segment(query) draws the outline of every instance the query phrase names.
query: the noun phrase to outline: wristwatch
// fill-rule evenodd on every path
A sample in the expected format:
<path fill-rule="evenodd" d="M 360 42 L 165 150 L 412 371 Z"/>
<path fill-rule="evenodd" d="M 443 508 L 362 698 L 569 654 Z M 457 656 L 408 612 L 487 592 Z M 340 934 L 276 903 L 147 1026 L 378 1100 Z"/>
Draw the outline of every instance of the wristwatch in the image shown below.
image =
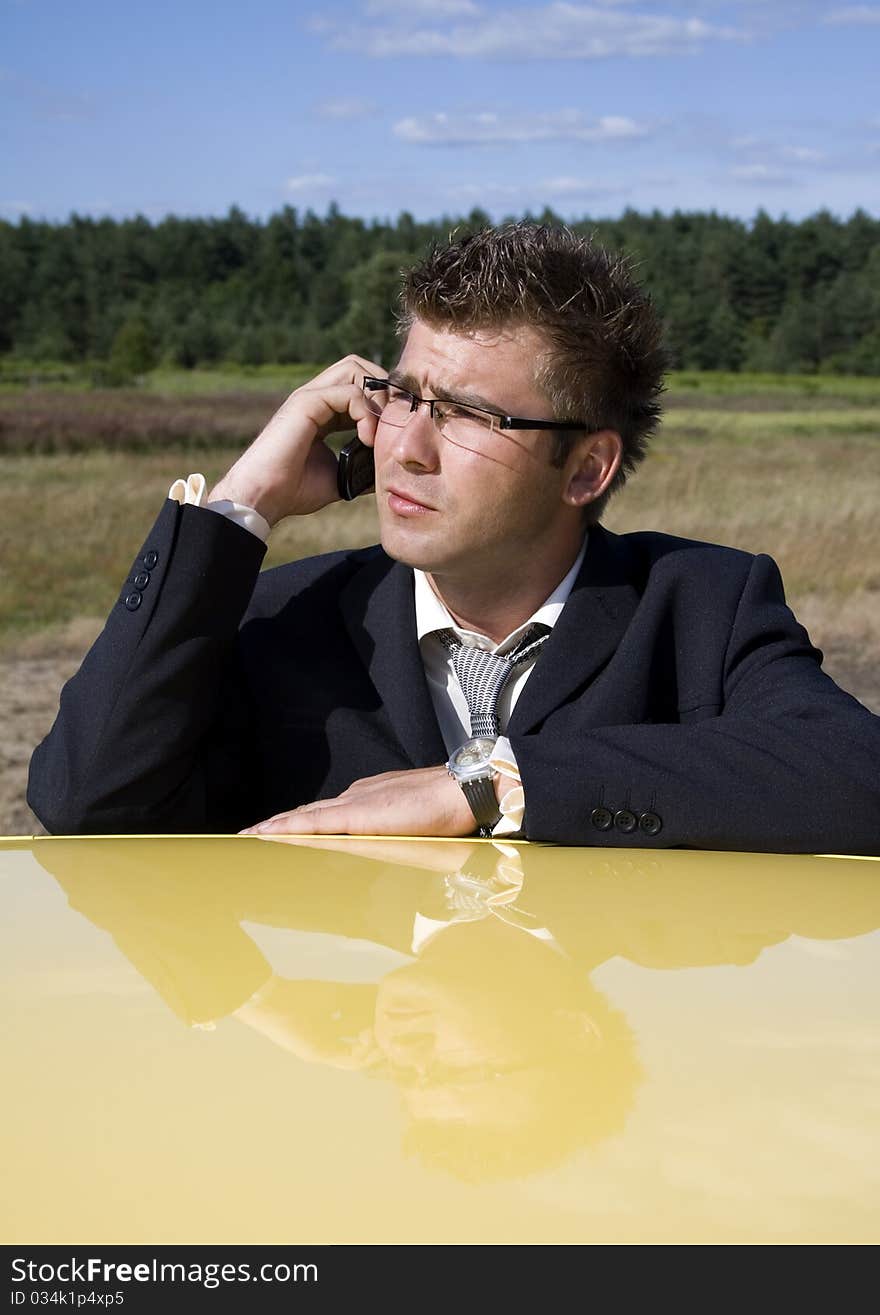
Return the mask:
<path fill-rule="evenodd" d="M 489 837 L 502 815 L 498 803 L 493 783 L 499 772 L 489 764 L 495 745 L 494 739 L 478 737 L 470 739 L 454 751 L 446 764 L 449 775 L 460 785 L 478 825 L 479 835 L 484 838 Z"/>

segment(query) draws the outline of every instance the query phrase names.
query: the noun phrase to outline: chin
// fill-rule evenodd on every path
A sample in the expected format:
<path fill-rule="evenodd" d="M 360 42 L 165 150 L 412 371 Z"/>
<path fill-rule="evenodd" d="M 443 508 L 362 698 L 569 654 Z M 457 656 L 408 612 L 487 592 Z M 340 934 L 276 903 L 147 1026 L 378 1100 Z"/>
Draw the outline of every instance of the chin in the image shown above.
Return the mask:
<path fill-rule="evenodd" d="M 427 537 L 414 532 L 407 532 L 396 526 L 380 525 L 380 539 L 383 549 L 389 557 L 405 565 L 428 572 L 435 570 L 442 564 L 442 554 L 438 553 L 437 545 L 429 542 Z"/>
<path fill-rule="evenodd" d="M 444 559 L 438 557 L 438 554 L 425 551 L 419 551 L 414 545 L 386 544 L 383 539 L 382 546 L 387 556 L 404 565 L 431 574 L 442 571 L 446 564 Z"/>

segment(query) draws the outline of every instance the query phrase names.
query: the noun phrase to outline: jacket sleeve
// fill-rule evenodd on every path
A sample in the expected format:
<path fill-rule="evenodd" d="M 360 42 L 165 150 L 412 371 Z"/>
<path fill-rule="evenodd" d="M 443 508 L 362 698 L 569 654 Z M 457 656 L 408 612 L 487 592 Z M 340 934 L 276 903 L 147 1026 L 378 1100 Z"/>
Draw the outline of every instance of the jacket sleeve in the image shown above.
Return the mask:
<path fill-rule="evenodd" d="M 723 850 L 880 854 L 880 720 L 821 671 L 819 655 L 787 607 L 778 568 L 769 556 L 755 557 L 737 606 L 724 661 L 722 707 L 692 710 L 681 723 L 620 725 L 589 729 L 573 739 L 536 734 L 511 737 L 526 793 L 525 833 L 530 839 L 591 846 L 683 846 Z"/>
<path fill-rule="evenodd" d="M 27 802 L 52 834 L 171 833 L 239 829 L 256 815 L 247 802 L 246 697 L 235 671 L 236 634 L 257 580 L 266 545 L 216 513 L 168 501 L 136 558 L 128 578 L 102 632 L 77 673 L 65 686 L 54 727 L 32 755 Z"/>

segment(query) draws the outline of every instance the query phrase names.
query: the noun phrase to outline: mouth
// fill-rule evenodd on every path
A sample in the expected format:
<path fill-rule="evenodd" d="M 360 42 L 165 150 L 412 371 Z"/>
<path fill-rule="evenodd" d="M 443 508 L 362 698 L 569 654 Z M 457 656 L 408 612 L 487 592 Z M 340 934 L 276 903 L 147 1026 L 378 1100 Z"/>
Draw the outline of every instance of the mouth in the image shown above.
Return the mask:
<path fill-rule="evenodd" d="M 416 498 L 411 494 L 403 490 L 389 485 L 386 489 L 389 508 L 399 515 L 419 515 L 436 511 L 436 508 Z"/>

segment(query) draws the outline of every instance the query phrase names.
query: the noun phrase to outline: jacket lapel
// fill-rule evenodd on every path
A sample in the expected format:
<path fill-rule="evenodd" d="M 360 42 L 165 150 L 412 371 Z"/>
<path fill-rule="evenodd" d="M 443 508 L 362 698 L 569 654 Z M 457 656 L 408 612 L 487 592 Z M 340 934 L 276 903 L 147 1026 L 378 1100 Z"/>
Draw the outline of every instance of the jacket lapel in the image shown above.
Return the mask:
<path fill-rule="evenodd" d="M 639 594 L 633 582 L 634 574 L 628 553 L 621 539 L 598 526 L 592 529 L 583 565 L 567 602 L 517 702 L 508 727 L 508 734 L 526 734 L 596 675 L 614 654 L 638 606 Z"/>
<path fill-rule="evenodd" d="M 447 755 L 428 689 L 417 639 L 412 569 L 391 560 L 383 551 L 378 551 L 341 592 L 340 607 L 347 630 L 381 699 L 394 731 L 415 767 L 435 765 L 446 761 Z"/>
<path fill-rule="evenodd" d="M 432 705 L 417 639 L 412 571 L 378 550 L 340 593 L 340 606 L 345 626 L 381 699 L 394 731 L 414 767 L 443 763 L 447 755 Z M 592 528 L 583 566 L 561 615 L 528 680 L 511 717 L 508 734 L 526 734 L 599 673 L 616 651 L 639 603 L 635 568 L 622 540 L 600 527 Z"/>

